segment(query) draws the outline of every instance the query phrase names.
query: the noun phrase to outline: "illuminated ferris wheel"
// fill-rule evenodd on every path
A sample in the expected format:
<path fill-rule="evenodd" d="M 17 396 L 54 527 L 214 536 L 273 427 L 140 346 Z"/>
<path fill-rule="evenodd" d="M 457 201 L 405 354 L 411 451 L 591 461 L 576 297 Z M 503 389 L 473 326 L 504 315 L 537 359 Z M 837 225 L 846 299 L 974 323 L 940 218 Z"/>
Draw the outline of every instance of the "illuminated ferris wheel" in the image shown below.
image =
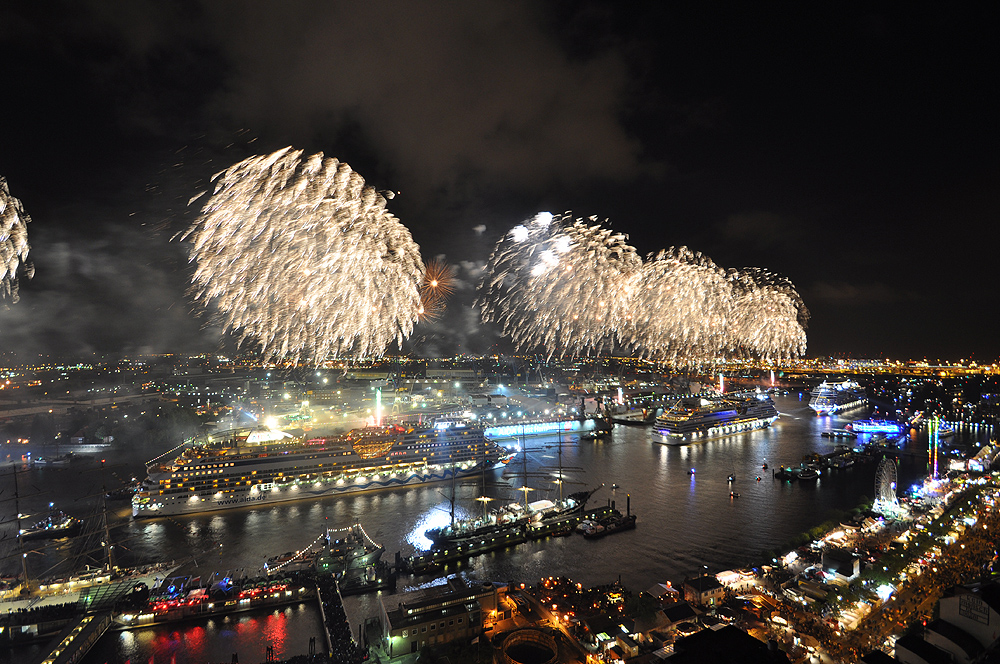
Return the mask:
<path fill-rule="evenodd" d="M 899 504 L 896 491 L 897 487 L 897 468 L 895 460 L 884 456 L 877 469 L 875 483 L 875 500 L 872 508 L 874 512 L 886 515 L 898 512 Z"/>

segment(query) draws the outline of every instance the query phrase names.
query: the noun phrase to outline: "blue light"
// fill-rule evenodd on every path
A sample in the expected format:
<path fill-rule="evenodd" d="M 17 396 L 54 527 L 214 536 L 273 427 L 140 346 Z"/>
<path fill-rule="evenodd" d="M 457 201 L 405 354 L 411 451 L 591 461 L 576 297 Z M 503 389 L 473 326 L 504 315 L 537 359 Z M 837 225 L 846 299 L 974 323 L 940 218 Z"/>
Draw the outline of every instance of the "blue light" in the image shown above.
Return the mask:
<path fill-rule="evenodd" d="M 900 423 L 886 420 L 860 420 L 847 425 L 853 432 L 868 433 L 891 433 L 898 434 L 902 432 L 903 427 Z"/>
<path fill-rule="evenodd" d="M 520 435 L 528 435 L 549 433 L 553 433 L 561 431 L 572 431 L 580 428 L 580 422 L 575 421 L 551 422 L 543 422 L 505 425 L 489 427 L 485 428 L 485 435 L 492 437 L 512 437 Z"/>

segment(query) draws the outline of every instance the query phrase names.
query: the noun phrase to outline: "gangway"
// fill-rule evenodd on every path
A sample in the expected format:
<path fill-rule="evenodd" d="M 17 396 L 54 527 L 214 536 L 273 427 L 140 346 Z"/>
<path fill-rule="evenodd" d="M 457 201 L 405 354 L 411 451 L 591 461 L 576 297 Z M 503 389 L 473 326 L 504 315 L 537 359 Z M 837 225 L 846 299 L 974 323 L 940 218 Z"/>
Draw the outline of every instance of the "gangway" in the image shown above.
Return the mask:
<path fill-rule="evenodd" d="M 113 621 L 111 611 L 83 616 L 77 621 L 67 626 L 59 636 L 56 645 L 47 657 L 42 660 L 41 664 L 74 664 L 81 661 L 93 646 L 108 629 Z"/>

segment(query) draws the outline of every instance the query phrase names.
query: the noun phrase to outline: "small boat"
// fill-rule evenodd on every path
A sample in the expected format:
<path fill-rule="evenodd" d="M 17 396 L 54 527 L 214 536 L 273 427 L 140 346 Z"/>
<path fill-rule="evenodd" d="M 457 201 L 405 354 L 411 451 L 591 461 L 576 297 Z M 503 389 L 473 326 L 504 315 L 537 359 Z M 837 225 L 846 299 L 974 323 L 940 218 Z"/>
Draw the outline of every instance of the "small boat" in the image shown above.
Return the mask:
<path fill-rule="evenodd" d="M 773 474 L 775 478 L 788 481 L 793 481 L 798 479 L 799 473 L 798 469 L 789 467 L 781 466 L 780 469 Z"/>
<path fill-rule="evenodd" d="M 20 534 L 22 540 L 53 539 L 68 537 L 76 533 L 82 524 L 80 520 L 66 514 L 61 511 L 51 513 L 45 518 L 28 528 L 21 529 Z"/>
<path fill-rule="evenodd" d="M 737 492 L 734 491 L 730 492 L 730 497 L 733 498 L 739 498 L 740 496 L 741 495 Z"/>
<path fill-rule="evenodd" d="M 801 481 L 810 481 L 818 479 L 819 473 L 815 470 L 811 468 L 804 468 L 798 475 L 798 479 Z"/>
<path fill-rule="evenodd" d="M 32 463 L 35 465 L 54 466 L 68 466 L 73 459 L 73 454 L 72 452 L 62 456 L 50 457 L 43 457 L 41 456 L 34 459 Z"/>
<path fill-rule="evenodd" d="M 734 474 L 730 474 L 728 477 L 728 481 L 729 483 L 733 483 L 735 480 L 735 476 Z"/>
<path fill-rule="evenodd" d="M 694 468 L 690 468 L 688 472 L 689 475 L 694 475 L 696 471 L 695 470 Z"/>
<path fill-rule="evenodd" d="M 767 470 L 768 469 L 768 465 L 766 462 L 762 464 L 762 468 L 763 470 Z"/>

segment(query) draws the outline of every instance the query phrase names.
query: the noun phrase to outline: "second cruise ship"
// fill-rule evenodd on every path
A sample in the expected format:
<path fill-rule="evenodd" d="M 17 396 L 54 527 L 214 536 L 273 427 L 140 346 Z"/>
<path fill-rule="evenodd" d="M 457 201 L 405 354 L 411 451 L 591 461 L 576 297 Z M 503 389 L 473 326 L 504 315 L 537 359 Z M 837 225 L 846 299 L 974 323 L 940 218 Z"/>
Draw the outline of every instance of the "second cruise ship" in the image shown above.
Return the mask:
<path fill-rule="evenodd" d="M 819 415 L 827 415 L 860 407 L 867 404 L 867 398 L 865 389 L 855 381 L 848 380 L 838 383 L 829 383 L 825 380 L 812 390 L 809 405 Z"/>
<path fill-rule="evenodd" d="M 683 444 L 767 427 L 777 419 L 778 413 L 770 396 L 764 392 L 754 391 L 720 395 L 715 398 L 696 397 L 680 399 L 655 420 L 654 431 L 667 444 Z"/>

